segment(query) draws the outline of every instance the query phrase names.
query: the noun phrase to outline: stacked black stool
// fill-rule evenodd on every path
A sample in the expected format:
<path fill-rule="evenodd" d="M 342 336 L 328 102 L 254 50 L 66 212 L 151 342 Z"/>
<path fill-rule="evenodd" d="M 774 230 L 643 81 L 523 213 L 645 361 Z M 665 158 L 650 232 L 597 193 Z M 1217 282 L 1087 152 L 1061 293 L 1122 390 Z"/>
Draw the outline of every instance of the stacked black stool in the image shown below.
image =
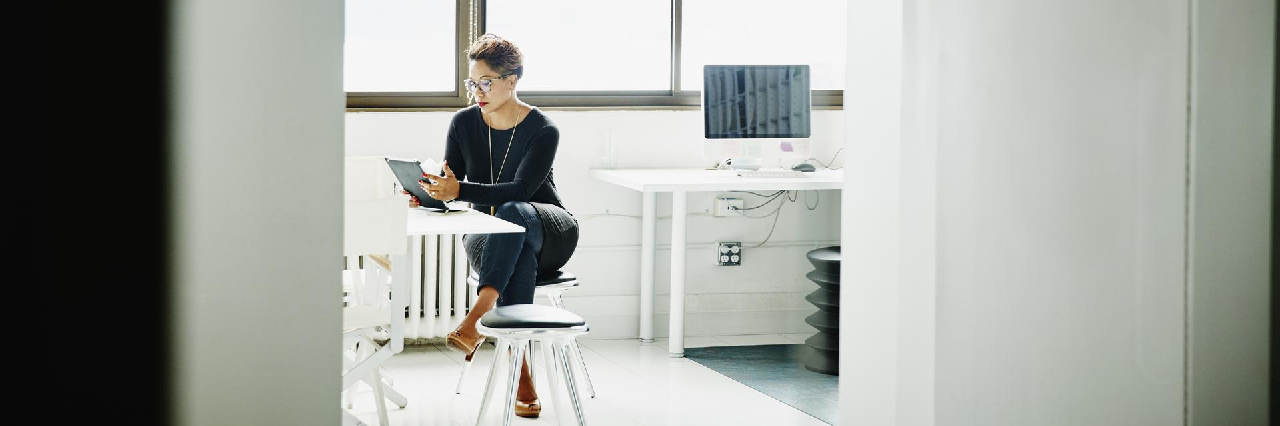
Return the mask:
<path fill-rule="evenodd" d="M 816 306 L 820 311 L 807 317 L 805 321 L 819 332 L 805 341 L 808 348 L 804 357 L 805 367 L 809 370 L 825 374 L 838 375 L 839 371 L 838 359 L 839 337 L 839 306 L 840 246 L 830 246 L 809 251 L 806 256 L 815 269 L 807 274 L 807 278 L 818 284 L 819 288 L 806 296 L 806 300 Z"/>

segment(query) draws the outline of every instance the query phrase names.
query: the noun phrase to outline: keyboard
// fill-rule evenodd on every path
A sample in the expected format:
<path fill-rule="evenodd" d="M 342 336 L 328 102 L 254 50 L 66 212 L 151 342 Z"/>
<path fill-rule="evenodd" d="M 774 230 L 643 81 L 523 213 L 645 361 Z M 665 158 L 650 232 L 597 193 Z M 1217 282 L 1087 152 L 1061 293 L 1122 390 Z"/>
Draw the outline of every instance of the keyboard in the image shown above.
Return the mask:
<path fill-rule="evenodd" d="M 806 177 L 806 173 L 804 172 L 793 170 L 737 170 L 736 172 L 737 176 L 744 177 L 782 178 L 793 178 Z"/>

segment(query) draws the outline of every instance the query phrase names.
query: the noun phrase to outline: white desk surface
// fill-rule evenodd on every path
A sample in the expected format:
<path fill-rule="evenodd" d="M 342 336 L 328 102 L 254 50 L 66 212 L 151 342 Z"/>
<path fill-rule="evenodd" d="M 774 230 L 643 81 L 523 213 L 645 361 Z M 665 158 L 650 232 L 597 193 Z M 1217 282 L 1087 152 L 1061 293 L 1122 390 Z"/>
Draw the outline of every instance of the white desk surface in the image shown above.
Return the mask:
<path fill-rule="evenodd" d="M 435 212 L 422 208 L 410 208 L 408 214 L 407 235 L 413 236 L 418 235 L 476 234 L 485 233 L 506 233 L 523 232 L 525 228 L 471 209 L 465 209 L 460 212 L 446 213 Z"/>
<path fill-rule="evenodd" d="M 757 177 L 739 177 L 734 170 L 664 169 L 592 169 L 591 174 L 594 178 L 617 185 L 642 192 L 763 190 L 834 189 L 841 189 L 843 182 L 843 170 L 823 170 L 807 173 L 805 177 L 789 178 Z"/>

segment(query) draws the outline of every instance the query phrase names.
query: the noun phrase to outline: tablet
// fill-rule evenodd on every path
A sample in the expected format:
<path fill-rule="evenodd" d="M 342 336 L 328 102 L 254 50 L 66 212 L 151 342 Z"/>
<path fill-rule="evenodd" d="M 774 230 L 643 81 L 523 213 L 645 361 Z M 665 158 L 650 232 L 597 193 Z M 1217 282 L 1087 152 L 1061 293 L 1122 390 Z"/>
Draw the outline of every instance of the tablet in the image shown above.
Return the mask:
<path fill-rule="evenodd" d="M 424 189 L 420 186 L 418 182 L 426 180 L 421 176 L 425 173 L 421 166 L 421 162 L 415 159 L 404 159 L 386 158 L 386 161 L 403 188 L 409 192 L 418 199 L 421 206 L 430 209 L 440 211 L 457 211 L 460 209 L 450 209 L 447 204 L 439 200 L 430 197 Z"/>

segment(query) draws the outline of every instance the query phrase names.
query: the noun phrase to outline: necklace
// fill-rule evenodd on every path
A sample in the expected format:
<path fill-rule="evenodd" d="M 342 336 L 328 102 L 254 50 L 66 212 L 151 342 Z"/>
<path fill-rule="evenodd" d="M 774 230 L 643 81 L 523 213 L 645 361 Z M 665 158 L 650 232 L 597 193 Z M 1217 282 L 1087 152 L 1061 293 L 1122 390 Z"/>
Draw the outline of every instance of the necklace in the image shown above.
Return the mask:
<path fill-rule="evenodd" d="M 512 127 L 512 132 L 502 160 L 501 165 L 497 173 L 497 177 L 495 177 L 492 165 L 493 152 L 491 132 L 493 128 L 486 123 L 489 149 L 490 153 L 490 160 L 491 184 L 498 184 L 497 178 L 501 177 L 502 173 L 505 169 L 505 164 L 511 148 L 516 130 L 521 120 L 518 120 L 515 126 Z M 491 216 L 496 214 L 496 207 L 491 205 Z"/>

